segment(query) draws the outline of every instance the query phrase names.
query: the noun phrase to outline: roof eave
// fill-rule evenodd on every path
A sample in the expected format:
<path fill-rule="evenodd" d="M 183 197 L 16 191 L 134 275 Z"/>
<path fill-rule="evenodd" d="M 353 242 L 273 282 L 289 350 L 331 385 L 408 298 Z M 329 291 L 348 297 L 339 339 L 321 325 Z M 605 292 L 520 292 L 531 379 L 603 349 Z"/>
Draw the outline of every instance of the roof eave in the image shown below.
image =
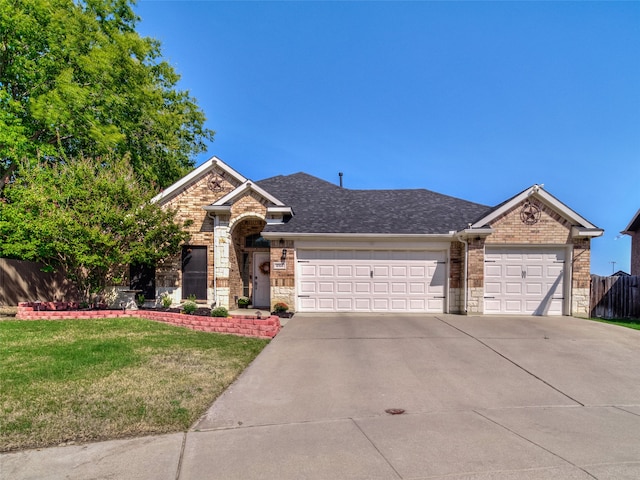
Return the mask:
<path fill-rule="evenodd" d="M 640 209 L 639 209 L 631 220 L 630 222 L 625 229 L 621 232 L 622 234 L 631 235 L 640 229 Z"/>
<path fill-rule="evenodd" d="M 285 206 L 273 206 L 271 207 L 267 207 L 267 213 L 272 214 L 286 214 L 293 215 L 293 211 L 291 207 Z"/>
<path fill-rule="evenodd" d="M 204 210 L 210 213 L 217 214 L 230 214 L 231 210 L 231 206 L 227 205 L 207 205 L 202 207 Z"/>
<path fill-rule="evenodd" d="M 475 228 L 471 227 L 473 228 L 468 228 L 456 233 L 456 237 L 462 238 L 477 237 L 485 237 L 492 234 L 495 231 L 489 227 L 479 227 Z"/>
<path fill-rule="evenodd" d="M 598 237 L 603 235 L 604 231 L 603 229 L 595 228 L 587 228 L 576 226 L 572 226 L 572 237 Z"/>
<path fill-rule="evenodd" d="M 373 233 L 304 233 L 282 232 L 263 232 L 262 235 L 265 238 L 284 238 L 292 240 L 299 239 L 324 239 L 322 240 L 339 239 L 345 240 L 352 239 L 367 239 L 390 240 L 413 240 L 422 239 L 429 240 L 448 239 L 450 240 L 454 238 L 456 232 L 453 231 L 445 234 L 395 234 Z"/>

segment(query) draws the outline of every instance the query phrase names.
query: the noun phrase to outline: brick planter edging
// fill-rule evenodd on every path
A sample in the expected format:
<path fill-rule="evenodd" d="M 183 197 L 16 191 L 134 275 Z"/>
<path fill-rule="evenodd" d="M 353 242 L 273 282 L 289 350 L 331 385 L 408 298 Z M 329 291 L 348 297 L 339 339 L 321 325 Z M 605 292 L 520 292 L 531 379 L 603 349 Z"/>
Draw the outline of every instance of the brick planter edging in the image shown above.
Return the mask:
<path fill-rule="evenodd" d="M 258 319 L 256 316 L 208 317 L 161 311 L 145 310 L 64 310 L 60 309 L 54 310 L 35 310 L 36 303 L 19 303 L 16 319 L 23 320 L 52 320 L 81 319 L 124 318 L 137 317 L 206 332 L 212 332 L 267 339 L 275 337 L 281 328 L 280 319 L 276 316 L 270 316 Z M 37 308 L 41 308 L 43 304 L 39 304 Z"/>

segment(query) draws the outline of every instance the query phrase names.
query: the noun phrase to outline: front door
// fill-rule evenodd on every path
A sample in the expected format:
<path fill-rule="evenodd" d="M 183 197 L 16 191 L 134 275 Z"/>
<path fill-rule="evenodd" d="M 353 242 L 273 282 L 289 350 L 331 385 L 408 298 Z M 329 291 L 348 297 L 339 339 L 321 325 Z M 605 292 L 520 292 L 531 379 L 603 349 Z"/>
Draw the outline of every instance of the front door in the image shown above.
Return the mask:
<path fill-rule="evenodd" d="M 270 307 L 270 253 L 266 252 L 255 252 L 253 260 L 253 295 L 252 304 L 254 308 L 265 307 Z"/>

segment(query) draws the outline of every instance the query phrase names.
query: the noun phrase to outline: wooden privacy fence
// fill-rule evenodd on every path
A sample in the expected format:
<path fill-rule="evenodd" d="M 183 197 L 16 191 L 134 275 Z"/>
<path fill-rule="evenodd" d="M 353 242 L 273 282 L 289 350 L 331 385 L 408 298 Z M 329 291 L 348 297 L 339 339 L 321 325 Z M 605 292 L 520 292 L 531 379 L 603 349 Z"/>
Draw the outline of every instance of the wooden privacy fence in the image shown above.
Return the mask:
<path fill-rule="evenodd" d="M 590 310 L 590 316 L 595 317 L 608 319 L 617 318 L 640 318 L 640 276 L 614 276 L 604 277 L 595 275 L 591 275 Z"/>
<path fill-rule="evenodd" d="M 62 273 L 47 273 L 42 271 L 42 265 L 32 262 L 2 258 L 0 258 L 0 305 L 16 306 L 19 302 L 40 301 L 73 300 L 79 297 L 76 289 L 71 282 L 67 280 Z"/>

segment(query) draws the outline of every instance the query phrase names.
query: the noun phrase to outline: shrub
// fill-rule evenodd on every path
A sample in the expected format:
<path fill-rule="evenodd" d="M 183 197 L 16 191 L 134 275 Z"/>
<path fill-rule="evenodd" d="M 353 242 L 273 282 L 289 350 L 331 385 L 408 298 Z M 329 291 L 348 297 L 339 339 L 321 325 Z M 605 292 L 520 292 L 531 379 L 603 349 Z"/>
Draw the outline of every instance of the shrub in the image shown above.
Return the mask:
<path fill-rule="evenodd" d="M 237 303 L 239 307 L 244 307 L 248 306 L 250 302 L 249 298 L 243 296 L 243 297 L 238 298 Z"/>
<path fill-rule="evenodd" d="M 190 300 L 188 300 L 184 302 L 183 307 L 182 309 L 184 313 L 189 314 L 193 314 L 197 309 L 197 304 Z"/>
<path fill-rule="evenodd" d="M 136 297 L 136 303 L 138 307 L 143 307 L 145 302 L 145 295 L 143 294 L 138 294 Z"/>
<path fill-rule="evenodd" d="M 173 300 L 171 296 L 167 293 L 166 292 L 162 295 L 161 300 L 162 306 L 165 308 L 170 308 L 173 302 Z"/>
<path fill-rule="evenodd" d="M 274 311 L 279 313 L 280 312 L 286 312 L 289 308 L 287 304 L 283 302 L 279 302 L 274 305 Z"/>
<path fill-rule="evenodd" d="M 195 299 L 195 295 L 190 295 L 187 300 L 183 303 L 183 307 L 182 308 L 183 312 L 187 314 L 193 314 L 197 309 L 197 305 Z"/>
<path fill-rule="evenodd" d="M 211 310 L 211 316 L 214 317 L 220 317 L 224 318 L 228 317 L 228 310 L 224 307 L 218 307 L 216 308 Z"/>

